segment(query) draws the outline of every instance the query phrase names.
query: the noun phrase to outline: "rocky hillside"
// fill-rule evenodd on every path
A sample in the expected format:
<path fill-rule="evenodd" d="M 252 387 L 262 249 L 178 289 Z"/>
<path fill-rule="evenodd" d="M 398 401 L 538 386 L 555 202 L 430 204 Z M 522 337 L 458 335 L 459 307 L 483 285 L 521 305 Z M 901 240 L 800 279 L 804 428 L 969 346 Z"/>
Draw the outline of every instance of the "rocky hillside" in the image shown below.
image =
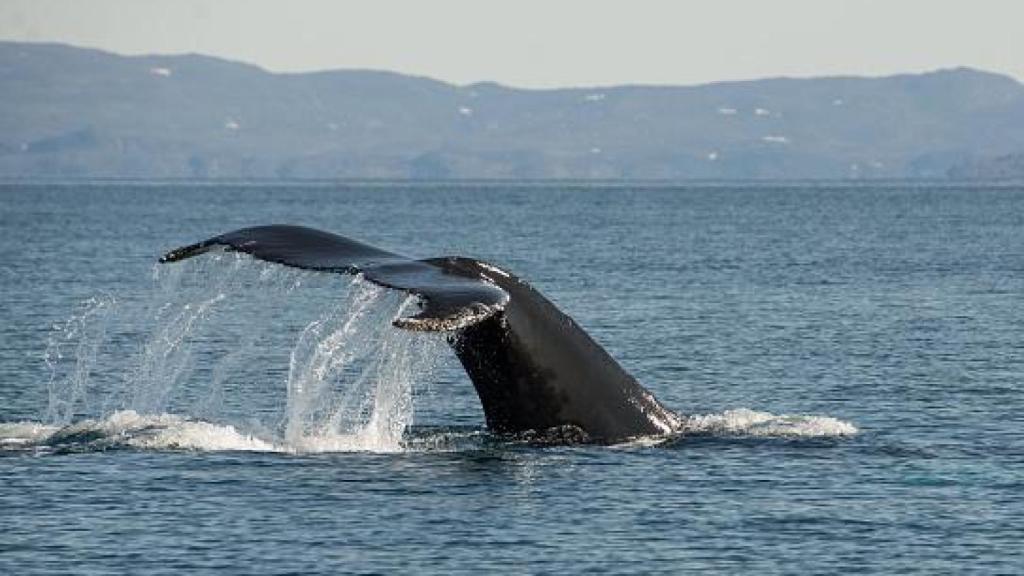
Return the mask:
<path fill-rule="evenodd" d="M 942 177 L 977 160 L 1024 152 L 1024 86 L 1008 77 L 967 69 L 880 78 L 771 79 L 684 87 L 630 86 L 548 90 L 522 90 L 489 83 L 462 86 L 386 72 L 348 70 L 298 74 L 274 74 L 249 65 L 196 55 L 127 57 L 61 45 L 0 43 L 0 177 L 285 178 L 644 178 L 684 179 Z"/>

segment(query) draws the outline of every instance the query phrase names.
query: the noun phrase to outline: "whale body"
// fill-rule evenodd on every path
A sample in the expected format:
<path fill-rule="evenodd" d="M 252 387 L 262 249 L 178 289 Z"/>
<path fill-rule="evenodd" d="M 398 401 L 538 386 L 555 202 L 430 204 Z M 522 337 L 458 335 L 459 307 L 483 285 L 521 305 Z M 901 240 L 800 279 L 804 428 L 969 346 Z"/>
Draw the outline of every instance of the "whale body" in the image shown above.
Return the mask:
<path fill-rule="evenodd" d="M 415 260 L 337 235 L 301 226 L 273 225 L 240 229 L 168 252 L 159 260 L 167 264 L 217 249 L 242 252 L 265 261 L 303 269 L 332 273 L 359 274 L 372 283 L 419 296 L 420 313 L 393 321 L 395 326 L 405 330 L 443 332 L 476 389 L 489 429 L 499 434 L 557 431 L 578 431 L 580 440 L 599 443 L 616 443 L 640 437 L 670 434 L 679 430 L 682 418 L 664 406 L 567 315 L 526 282 L 507 271 L 483 261 L 462 257 L 446 257 Z"/>

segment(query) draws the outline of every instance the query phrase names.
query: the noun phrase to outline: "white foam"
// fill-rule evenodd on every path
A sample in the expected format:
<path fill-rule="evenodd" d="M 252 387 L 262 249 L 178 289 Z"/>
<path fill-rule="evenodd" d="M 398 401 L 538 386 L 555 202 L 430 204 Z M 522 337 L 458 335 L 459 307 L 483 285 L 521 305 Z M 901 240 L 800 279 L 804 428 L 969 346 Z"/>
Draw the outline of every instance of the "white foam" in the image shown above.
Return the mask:
<path fill-rule="evenodd" d="M 396 439 L 396 435 L 371 424 L 351 433 L 329 432 L 296 436 L 286 439 L 268 439 L 241 431 L 231 425 L 190 419 L 174 414 L 140 414 L 132 410 L 120 410 L 102 419 L 85 420 L 63 427 L 33 422 L 0 423 L 0 449 L 21 449 L 48 444 L 58 446 L 95 445 L 101 449 L 118 446 L 147 450 L 187 450 L 217 452 L 232 451 L 291 453 L 373 452 L 390 453 L 409 451 L 446 451 L 457 449 L 459 439 L 450 434 L 432 435 L 428 438 Z M 678 430 L 683 434 L 703 434 L 760 437 L 835 437 L 852 436 L 859 432 L 854 424 L 828 416 L 775 414 L 741 408 L 717 414 L 692 415 L 685 418 Z M 636 438 L 620 446 L 656 446 L 675 435 Z M 470 440 L 481 433 L 475 432 L 464 440 Z"/>
<path fill-rule="evenodd" d="M 725 434 L 747 436 L 772 437 L 823 437 L 850 436 L 858 433 L 858 429 L 851 423 L 828 416 L 804 415 L 780 415 L 743 408 L 739 408 L 718 414 L 690 415 L 684 421 L 682 429 L 683 433 Z"/>
<path fill-rule="evenodd" d="M 88 441 L 147 449 L 179 449 L 221 451 L 278 451 L 274 444 L 237 431 L 233 426 L 190 420 L 174 414 L 140 414 L 132 410 L 120 410 L 98 420 L 89 419 L 67 426 L 53 433 L 46 439 L 74 443 L 79 437 Z"/>
<path fill-rule="evenodd" d="M 276 451 L 280 450 L 273 444 L 239 432 L 232 426 L 189 420 L 173 414 L 141 415 L 132 410 L 116 411 L 104 419 L 88 419 L 63 427 L 31 422 L 0 423 L 0 447 L 25 447 L 38 446 L 49 442 L 57 444 L 85 444 L 120 445 L 148 449 L 182 449 L 223 451 L 227 450 Z"/>
<path fill-rule="evenodd" d="M 377 453 L 394 453 L 406 451 L 403 444 L 390 436 L 381 434 L 377 429 L 367 428 L 357 433 L 351 434 L 326 434 L 314 436 L 305 436 L 293 439 L 281 447 L 283 451 L 298 453 L 370 452 Z"/>
<path fill-rule="evenodd" d="M 44 441 L 60 428 L 56 426 L 46 425 L 37 422 L 33 422 L 21 421 L 23 422 L 0 423 L 0 447 L 9 446 L 31 445 Z"/>
<path fill-rule="evenodd" d="M 244 432 L 231 425 L 190 419 L 174 414 L 141 414 L 132 410 L 121 410 L 101 419 L 87 419 L 62 427 L 33 422 L 0 423 L 0 449 L 21 449 L 45 445 L 69 447 L 93 447 L 100 449 L 119 446 L 147 450 L 187 450 L 217 452 L 234 451 L 292 453 L 368 452 L 387 453 L 432 449 L 431 443 L 420 440 L 416 446 L 407 446 L 404 441 L 396 440 L 393 434 L 382 433 L 379 426 L 368 426 L 354 433 L 327 433 L 299 436 L 288 439 L 268 439 Z"/>
<path fill-rule="evenodd" d="M 190 421 L 176 415 L 164 414 L 153 416 L 141 416 L 131 411 L 114 413 L 106 422 L 113 425 L 107 430 L 110 434 L 126 437 L 126 444 L 137 448 L 161 450 L 173 449 L 207 451 L 237 451 L 278 452 L 283 450 L 275 444 L 248 434 L 241 433 L 230 425 L 221 425 L 200 421 Z"/>

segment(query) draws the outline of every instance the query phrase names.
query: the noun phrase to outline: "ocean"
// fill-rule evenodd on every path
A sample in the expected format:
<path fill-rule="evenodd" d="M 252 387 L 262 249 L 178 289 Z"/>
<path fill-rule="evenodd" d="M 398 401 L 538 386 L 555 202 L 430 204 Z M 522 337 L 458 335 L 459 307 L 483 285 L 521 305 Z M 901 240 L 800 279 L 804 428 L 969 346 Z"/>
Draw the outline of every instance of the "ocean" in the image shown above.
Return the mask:
<path fill-rule="evenodd" d="M 222 183 L 90 181 L 0 185 L 0 574 L 242 574 L 883 573 L 1024 573 L 1024 186 L 933 183 L 664 184 L 660 183 Z M 685 423 L 684 434 L 608 446 L 552 444 L 488 434 L 475 391 L 442 336 L 396 330 L 390 320 L 416 309 L 415 299 L 348 277 L 287 269 L 229 252 L 171 264 L 156 263 L 165 251 L 240 227 L 286 222 L 317 227 L 416 258 L 461 254 L 487 260 L 525 278 L 571 316 Z"/>

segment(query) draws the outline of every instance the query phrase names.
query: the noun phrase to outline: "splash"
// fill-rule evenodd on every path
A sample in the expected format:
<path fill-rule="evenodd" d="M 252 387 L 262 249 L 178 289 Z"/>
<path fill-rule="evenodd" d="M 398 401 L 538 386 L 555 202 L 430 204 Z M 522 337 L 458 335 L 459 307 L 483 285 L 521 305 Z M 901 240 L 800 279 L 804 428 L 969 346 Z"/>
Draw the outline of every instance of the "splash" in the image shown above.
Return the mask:
<path fill-rule="evenodd" d="M 25 446 L 33 446 L 44 442 L 61 428 L 58 426 L 26 421 L 27 422 L 18 422 L 0 423 L 0 449 L 14 449 Z"/>
<path fill-rule="evenodd" d="M 284 448 L 240 432 L 230 425 L 219 425 L 207 422 L 193 421 L 172 414 L 143 415 L 131 410 L 115 412 L 102 419 L 86 419 L 63 427 L 29 422 L 0 424 L 0 448 L 12 449 L 25 448 L 41 448 L 59 450 L 88 451 L 118 448 L 203 450 L 224 451 L 238 450 L 251 451 L 283 451 Z"/>
<path fill-rule="evenodd" d="M 220 425 L 199 421 L 190 421 L 180 416 L 171 414 L 143 415 L 131 410 L 116 412 L 101 420 L 86 420 L 64 427 L 45 439 L 47 445 L 52 447 L 95 448 L 130 447 L 149 449 L 168 449 L 273 451 L 277 448 L 272 443 L 238 432 L 232 425 Z"/>
<path fill-rule="evenodd" d="M 773 437 L 827 437 L 850 436 L 858 433 L 858 429 L 851 423 L 828 416 L 800 415 L 777 415 L 770 413 L 741 408 L 727 411 L 720 414 L 690 415 L 683 420 L 682 434 L 698 434 Z"/>
<path fill-rule="evenodd" d="M 389 292 L 357 277 L 351 280 L 264 264 L 240 255 L 222 253 L 154 271 L 152 293 L 137 299 L 95 298 L 84 304 L 66 323 L 53 329 L 45 360 L 50 369 L 48 424 L 5 424 L 0 439 L 6 445 L 64 443 L 91 438 L 142 448 L 223 449 L 290 451 L 404 450 L 404 436 L 414 420 L 413 387 L 429 378 L 444 341 L 435 335 L 413 334 L 393 328 L 392 322 L 417 303 L 414 296 Z"/>
<path fill-rule="evenodd" d="M 385 289 L 356 278 L 348 301 L 306 326 L 291 354 L 287 388 L 287 412 L 284 439 L 286 443 L 304 451 L 345 451 L 349 450 L 398 451 L 403 449 L 403 435 L 414 419 L 413 386 L 431 373 L 438 357 L 441 340 L 433 335 L 421 335 L 393 329 L 392 321 L 405 315 L 407 309 L 415 303 L 415 297 L 407 296 L 395 310 L 379 303 L 390 294 Z M 346 381 L 344 388 L 335 386 L 338 381 Z"/>
<path fill-rule="evenodd" d="M 362 279 L 306 272 L 260 262 L 239 254 L 214 253 L 172 266 L 155 268 L 151 292 L 134 298 L 101 296 L 83 303 L 65 323 L 53 328 L 45 359 L 51 375 L 46 423 L 25 422 L 0 424 L 0 449 L 98 449 L 119 448 L 300 452 L 446 450 L 479 447 L 488 435 L 479 429 L 414 432 L 416 388 L 428 383 L 446 347 L 442 335 L 395 330 L 392 324 L 416 305 L 416 297 L 384 289 Z M 857 434 L 855 425 L 828 416 L 780 415 L 739 408 L 718 414 L 692 415 L 662 423 L 672 434 L 637 440 L 656 444 L 685 435 L 781 437 L 836 437 Z M 526 435 L 520 441 L 546 443 L 549 436 Z"/>
<path fill-rule="evenodd" d="M 104 342 L 109 321 L 117 303 L 114 297 L 107 295 L 92 297 L 81 304 L 64 324 L 54 326 L 51 330 L 43 359 L 50 373 L 48 384 L 49 405 L 47 412 L 47 420 L 60 423 L 69 423 L 74 416 L 76 406 L 89 400 L 88 385 L 99 355 L 100 346 Z"/>
<path fill-rule="evenodd" d="M 32 422 L 0 423 L 0 452 L 30 451 L 35 452 L 88 452 L 125 449 L 168 451 L 260 452 L 290 454 L 302 453 L 389 451 L 397 448 L 386 444 L 377 443 L 361 434 L 335 434 L 318 437 L 303 437 L 296 443 L 273 438 L 264 438 L 231 425 L 190 419 L 174 414 L 140 414 L 132 410 L 121 410 L 99 419 L 85 419 L 63 427 Z M 478 449 L 487 441 L 488 435 L 477 429 L 430 429 L 423 431 L 407 431 L 399 448 L 404 452 L 447 452 Z"/>

